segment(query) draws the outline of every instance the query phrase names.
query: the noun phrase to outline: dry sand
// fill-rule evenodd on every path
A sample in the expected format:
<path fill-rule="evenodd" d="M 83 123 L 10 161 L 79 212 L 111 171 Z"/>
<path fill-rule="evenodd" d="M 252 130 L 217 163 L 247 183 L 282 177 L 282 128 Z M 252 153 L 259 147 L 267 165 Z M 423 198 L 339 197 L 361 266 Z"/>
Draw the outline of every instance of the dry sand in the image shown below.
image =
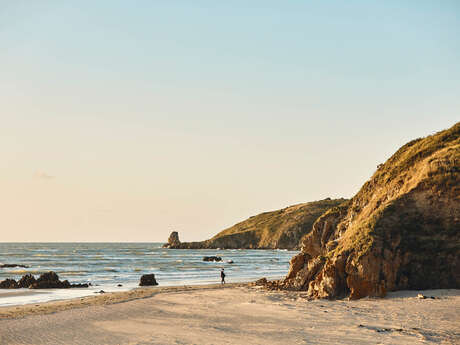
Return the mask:
<path fill-rule="evenodd" d="M 302 293 L 286 292 L 270 292 L 243 284 L 230 284 L 222 288 L 217 285 L 194 287 L 156 288 L 140 289 L 128 292 L 113 293 L 67 301 L 51 302 L 34 305 L 0 308 L 0 344 L 140 344 L 265 344 L 460 344 L 460 290 L 441 290 L 423 291 L 424 295 L 437 297 L 420 300 L 416 298 L 418 291 L 406 291 L 392 293 L 385 299 L 363 299 L 356 301 L 339 300 L 335 301 L 316 300 L 308 301 Z"/>

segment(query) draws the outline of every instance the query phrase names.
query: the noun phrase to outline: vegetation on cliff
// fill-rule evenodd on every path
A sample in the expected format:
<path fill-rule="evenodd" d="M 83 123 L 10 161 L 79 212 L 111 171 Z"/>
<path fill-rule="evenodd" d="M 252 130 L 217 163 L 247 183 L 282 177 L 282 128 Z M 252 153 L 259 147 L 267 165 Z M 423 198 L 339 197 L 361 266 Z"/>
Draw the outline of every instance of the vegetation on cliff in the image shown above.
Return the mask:
<path fill-rule="evenodd" d="M 291 267 L 288 276 L 279 285 L 285 288 L 306 290 L 311 297 L 330 298 L 345 296 L 356 298 L 367 296 L 383 296 L 388 291 L 403 289 L 460 288 L 460 122 L 451 128 L 427 137 L 414 140 L 401 147 L 385 164 L 380 165 L 372 177 L 351 200 L 329 210 L 316 220 L 311 231 L 302 240 L 302 252 L 291 260 Z"/>
<path fill-rule="evenodd" d="M 311 230 L 313 224 L 319 216 L 329 209 L 338 205 L 346 201 L 345 199 L 329 199 L 299 204 L 275 211 L 261 213 L 220 232 L 209 240 L 198 242 L 180 242 L 177 233 L 174 232 L 170 237 L 166 246 L 170 248 L 177 248 L 181 249 L 194 248 L 257 248 L 257 249 L 266 248 L 293 249 L 298 248 L 300 239 Z"/>

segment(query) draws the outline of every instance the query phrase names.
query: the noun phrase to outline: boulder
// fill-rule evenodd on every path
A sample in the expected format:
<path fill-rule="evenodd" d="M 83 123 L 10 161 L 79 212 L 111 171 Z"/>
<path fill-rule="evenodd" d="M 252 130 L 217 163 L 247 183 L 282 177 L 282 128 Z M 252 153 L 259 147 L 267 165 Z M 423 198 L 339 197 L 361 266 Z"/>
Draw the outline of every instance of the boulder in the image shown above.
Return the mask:
<path fill-rule="evenodd" d="M 59 277 L 58 274 L 53 271 L 49 271 L 49 272 L 41 274 L 40 276 L 37 280 L 37 282 L 55 282 L 59 281 Z"/>
<path fill-rule="evenodd" d="M 28 288 L 35 283 L 36 283 L 36 281 L 35 277 L 31 274 L 27 274 L 23 276 L 18 282 L 20 288 Z"/>
<path fill-rule="evenodd" d="M 155 275 L 153 274 L 145 274 L 147 275 L 142 275 L 140 279 L 140 283 L 139 286 L 154 286 L 158 285 L 157 280 L 156 282 Z"/>
<path fill-rule="evenodd" d="M 29 287 L 32 289 L 39 289 L 60 288 L 71 288 L 70 284 L 67 280 L 65 281 L 60 281 L 58 276 L 55 272 L 51 271 L 50 272 L 44 273 L 37 279 L 38 280 Z"/>
<path fill-rule="evenodd" d="M 222 258 L 217 256 L 205 256 L 204 258 L 203 256 L 203 261 L 212 262 L 218 262 L 222 261 Z"/>
<path fill-rule="evenodd" d="M 0 282 L 0 289 L 15 289 L 19 287 L 17 282 L 13 279 L 6 279 Z"/>
<path fill-rule="evenodd" d="M 268 282 L 266 278 L 264 277 L 265 278 L 261 278 L 255 281 L 254 284 L 254 285 L 259 286 L 263 286 L 267 284 Z"/>
<path fill-rule="evenodd" d="M 61 289 L 72 288 L 86 288 L 90 285 L 86 283 L 80 284 L 72 284 L 67 280 L 61 281 L 56 273 L 52 271 L 40 275 L 36 282 L 31 284 L 28 288 L 35 289 L 44 289 L 57 288 Z"/>

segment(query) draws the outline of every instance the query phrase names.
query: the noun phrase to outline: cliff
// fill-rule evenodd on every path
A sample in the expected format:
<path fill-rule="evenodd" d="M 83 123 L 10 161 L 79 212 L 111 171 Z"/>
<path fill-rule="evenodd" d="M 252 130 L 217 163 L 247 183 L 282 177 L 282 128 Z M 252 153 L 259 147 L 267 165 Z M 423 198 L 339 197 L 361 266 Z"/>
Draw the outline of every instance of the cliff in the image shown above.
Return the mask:
<path fill-rule="evenodd" d="M 229 248 L 230 249 L 244 248 L 251 249 L 275 248 L 282 249 L 294 249 L 298 248 L 300 239 L 311 230 L 313 224 L 317 218 L 327 210 L 340 204 L 346 201 L 345 199 L 326 199 L 323 200 L 295 205 L 277 211 L 267 212 L 254 216 L 229 228 L 222 231 L 210 239 L 202 242 L 179 242 L 178 232 L 173 232 L 169 238 L 165 247 L 179 249 Z"/>
<path fill-rule="evenodd" d="M 277 287 L 307 291 L 307 295 L 313 298 L 335 298 L 348 296 L 353 299 L 369 296 L 384 296 L 388 291 L 410 289 L 460 288 L 460 122 L 451 128 L 425 138 L 414 140 L 401 147 L 388 161 L 381 165 L 370 179 L 351 200 L 329 210 L 316 220 L 311 231 L 301 240 L 301 253 L 291 259 L 290 270 L 286 278 L 278 283 Z"/>

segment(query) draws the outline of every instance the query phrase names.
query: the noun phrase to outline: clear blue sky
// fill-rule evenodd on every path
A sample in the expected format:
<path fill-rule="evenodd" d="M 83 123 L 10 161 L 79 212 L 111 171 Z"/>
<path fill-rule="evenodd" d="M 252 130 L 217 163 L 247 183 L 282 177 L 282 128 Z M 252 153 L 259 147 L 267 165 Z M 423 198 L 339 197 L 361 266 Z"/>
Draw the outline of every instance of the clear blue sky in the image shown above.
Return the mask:
<path fill-rule="evenodd" d="M 452 1 L 154 1 L 0 1 L 0 196 L 2 241 L 165 241 L 171 230 L 178 230 L 184 240 L 199 240 L 259 212 L 327 197 L 350 197 L 395 150 L 409 140 L 446 128 L 460 120 L 460 1 Z"/>

